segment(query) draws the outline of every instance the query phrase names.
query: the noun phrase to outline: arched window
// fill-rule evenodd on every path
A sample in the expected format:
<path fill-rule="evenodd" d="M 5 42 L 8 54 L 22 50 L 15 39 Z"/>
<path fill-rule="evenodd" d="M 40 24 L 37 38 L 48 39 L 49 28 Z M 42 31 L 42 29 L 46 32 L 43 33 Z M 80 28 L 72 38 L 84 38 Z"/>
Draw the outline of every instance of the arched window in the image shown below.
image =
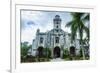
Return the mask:
<path fill-rule="evenodd" d="M 59 43 L 59 37 L 55 37 L 55 43 Z"/>
<path fill-rule="evenodd" d="M 40 37 L 40 44 L 44 43 L 43 42 L 43 37 Z"/>
<path fill-rule="evenodd" d="M 57 33 L 59 30 L 56 30 Z"/>
<path fill-rule="evenodd" d="M 55 27 L 58 28 L 58 25 Z"/>

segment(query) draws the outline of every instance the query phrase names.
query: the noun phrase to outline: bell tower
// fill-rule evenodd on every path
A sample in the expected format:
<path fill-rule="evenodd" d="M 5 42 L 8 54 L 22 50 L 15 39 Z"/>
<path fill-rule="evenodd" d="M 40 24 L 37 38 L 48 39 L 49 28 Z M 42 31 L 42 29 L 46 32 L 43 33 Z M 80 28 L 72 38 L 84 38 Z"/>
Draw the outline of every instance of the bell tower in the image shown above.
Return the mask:
<path fill-rule="evenodd" d="M 54 29 L 61 29 L 61 19 L 59 15 L 56 15 L 54 19 L 53 20 L 54 25 Z"/>

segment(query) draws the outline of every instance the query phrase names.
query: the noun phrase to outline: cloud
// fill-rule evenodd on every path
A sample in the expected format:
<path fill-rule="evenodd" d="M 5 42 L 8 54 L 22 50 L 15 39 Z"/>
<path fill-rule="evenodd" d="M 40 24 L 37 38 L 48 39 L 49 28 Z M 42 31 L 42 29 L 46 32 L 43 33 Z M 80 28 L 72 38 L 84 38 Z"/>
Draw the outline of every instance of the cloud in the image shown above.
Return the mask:
<path fill-rule="evenodd" d="M 32 21 L 28 21 L 27 24 L 30 25 L 34 25 L 36 24 Z"/>

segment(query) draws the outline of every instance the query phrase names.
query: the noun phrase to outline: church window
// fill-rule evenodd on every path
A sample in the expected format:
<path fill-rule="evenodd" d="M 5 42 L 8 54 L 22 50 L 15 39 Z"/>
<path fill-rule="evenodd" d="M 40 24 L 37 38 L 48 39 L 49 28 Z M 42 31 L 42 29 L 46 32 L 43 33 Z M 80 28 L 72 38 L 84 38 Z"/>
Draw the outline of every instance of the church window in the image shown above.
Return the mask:
<path fill-rule="evenodd" d="M 43 38 L 41 36 L 40 40 L 40 44 L 44 43 L 43 42 Z"/>
<path fill-rule="evenodd" d="M 59 43 L 59 37 L 56 37 L 55 40 L 56 43 Z"/>
<path fill-rule="evenodd" d="M 56 23 L 57 24 L 59 24 L 58 20 Z"/>
<path fill-rule="evenodd" d="M 57 27 L 58 29 L 58 26 Z"/>
<path fill-rule="evenodd" d="M 55 31 L 58 32 L 58 30 Z"/>

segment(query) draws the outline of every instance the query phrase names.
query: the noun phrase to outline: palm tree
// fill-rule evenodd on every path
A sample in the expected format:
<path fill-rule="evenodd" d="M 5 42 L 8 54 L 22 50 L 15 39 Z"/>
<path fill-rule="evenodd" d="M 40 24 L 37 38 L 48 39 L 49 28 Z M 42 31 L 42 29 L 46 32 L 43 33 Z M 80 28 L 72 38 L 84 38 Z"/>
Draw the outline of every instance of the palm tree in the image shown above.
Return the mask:
<path fill-rule="evenodd" d="M 84 24 L 84 21 L 88 21 L 89 19 L 89 15 L 87 14 L 86 16 L 85 13 L 71 13 L 72 19 L 71 21 L 66 24 L 67 27 L 71 27 L 71 43 L 73 43 L 73 41 L 74 41 L 77 34 L 78 33 L 79 33 L 80 41 L 79 39 L 80 45 L 80 47 L 82 50 L 83 59 L 85 59 L 85 55 L 83 47 L 83 41 L 82 43 L 83 39 L 83 32 L 84 30 L 87 34 L 88 39 L 89 37 L 89 31 L 88 26 L 87 28 Z"/>

